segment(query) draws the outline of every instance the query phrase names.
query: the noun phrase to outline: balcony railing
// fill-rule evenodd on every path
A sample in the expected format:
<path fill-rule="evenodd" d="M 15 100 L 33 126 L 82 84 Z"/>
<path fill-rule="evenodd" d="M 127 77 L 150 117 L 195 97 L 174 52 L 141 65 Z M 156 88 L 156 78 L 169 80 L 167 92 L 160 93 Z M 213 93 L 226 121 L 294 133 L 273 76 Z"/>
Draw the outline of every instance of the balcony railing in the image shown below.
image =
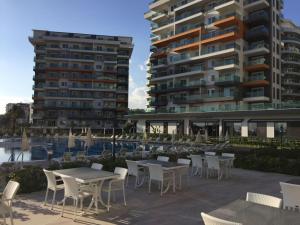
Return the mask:
<path fill-rule="evenodd" d="M 229 29 L 223 30 L 219 30 L 207 33 L 208 34 L 203 34 L 202 36 L 202 40 L 204 40 L 216 37 L 222 35 L 233 32 L 237 32 L 239 30 L 236 28 L 231 28 Z"/>
<path fill-rule="evenodd" d="M 252 60 L 248 62 L 247 66 L 251 66 L 264 64 L 268 63 L 265 61 L 268 61 L 264 58 L 257 58 L 259 59 Z"/>

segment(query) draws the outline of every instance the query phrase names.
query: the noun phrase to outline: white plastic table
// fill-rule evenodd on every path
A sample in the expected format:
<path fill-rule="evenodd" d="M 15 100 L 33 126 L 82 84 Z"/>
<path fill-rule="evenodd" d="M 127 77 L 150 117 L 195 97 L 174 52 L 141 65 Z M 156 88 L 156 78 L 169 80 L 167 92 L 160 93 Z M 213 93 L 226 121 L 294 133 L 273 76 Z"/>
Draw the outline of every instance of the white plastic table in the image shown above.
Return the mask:
<path fill-rule="evenodd" d="M 243 200 L 237 200 L 209 213 L 209 215 L 222 219 L 227 220 L 234 222 L 242 223 L 244 225 L 300 225 L 300 212 L 294 212 L 281 209 L 275 208 L 254 203 Z"/>
<path fill-rule="evenodd" d="M 82 167 L 78 168 L 66 169 L 60 170 L 56 170 L 52 172 L 57 176 L 67 176 L 75 178 L 78 183 L 87 185 L 90 184 L 95 184 L 94 192 L 92 200 L 87 210 L 90 210 L 93 205 L 95 206 L 96 210 L 97 213 L 98 211 L 98 201 L 105 207 L 107 206 L 106 205 L 103 200 L 101 195 L 102 191 L 102 187 L 105 180 L 107 180 L 114 179 L 119 177 L 119 175 L 111 172 L 95 170 L 95 169 L 85 167 Z"/>

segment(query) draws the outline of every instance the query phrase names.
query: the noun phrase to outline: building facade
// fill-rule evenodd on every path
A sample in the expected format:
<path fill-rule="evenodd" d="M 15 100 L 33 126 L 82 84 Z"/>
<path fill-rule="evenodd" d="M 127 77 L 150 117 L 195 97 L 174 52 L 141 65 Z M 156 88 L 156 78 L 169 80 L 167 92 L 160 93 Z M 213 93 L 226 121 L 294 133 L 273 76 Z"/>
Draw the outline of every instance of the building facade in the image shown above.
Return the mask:
<path fill-rule="evenodd" d="M 6 106 L 6 113 L 7 113 L 12 110 L 15 106 L 18 107 L 23 110 L 24 114 L 21 118 L 18 118 L 18 123 L 23 124 L 27 124 L 32 123 L 32 104 L 30 103 L 8 103 Z"/>
<path fill-rule="evenodd" d="M 132 37 L 111 36 L 58 32 L 39 30 L 33 30 L 33 36 L 28 38 L 34 47 L 35 55 L 34 77 L 33 114 L 33 128 L 39 128 L 48 129 L 59 128 L 63 129 L 89 127 L 93 129 L 115 128 L 121 128 L 125 122 L 124 116 L 128 111 L 128 84 L 129 62 L 133 48 Z"/>
<path fill-rule="evenodd" d="M 150 94 L 149 106 L 157 112 L 194 112 L 229 111 L 239 109 L 253 109 L 273 106 L 281 103 L 281 45 L 280 25 L 283 2 L 279 0 L 216 0 L 212 1 L 202 0 L 186 0 L 182 1 L 168 0 L 156 0 L 149 4 L 149 11 L 144 15 L 151 23 L 151 48 L 152 54 L 150 60 L 149 96 Z"/>
<path fill-rule="evenodd" d="M 282 53 L 282 63 L 283 83 L 283 87 L 282 100 L 286 102 L 296 103 L 300 103 L 300 27 L 295 25 L 294 23 L 288 20 L 283 20 L 282 25 L 282 40 L 283 44 Z"/>
<path fill-rule="evenodd" d="M 149 66 L 149 108 L 147 112 L 129 115 L 128 118 L 135 127 L 136 132 L 141 133 L 145 131 L 151 133 L 159 131 L 160 133 L 194 135 L 199 132 L 203 135 L 207 133 L 210 137 L 221 137 L 226 135 L 247 137 L 274 138 L 284 135 L 289 137 L 300 138 L 300 105 L 287 101 L 285 97 L 286 90 L 281 88 L 286 82 L 287 72 L 282 83 L 282 69 L 293 74 L 297 73 L 297 49 L 293 48 L 293 56 L 286 55 L 286 46 L 282 50 L 281 33 L 283 0 L 186 0 L 182 1 L 170 0 L 157 0 L 149 3 L 149 11 L 144 15 L 151 23 L 151 54 Z M 294 29 L 293 34 L 283 36 L 284 43 L 290 36 L 291 42 L 297 46 L 298 30 Z M 286 61 L 293 61 L 288 65 L 291 69 L 287 69 Z M 281 61 L 281 56 L 292 60 Z"/>

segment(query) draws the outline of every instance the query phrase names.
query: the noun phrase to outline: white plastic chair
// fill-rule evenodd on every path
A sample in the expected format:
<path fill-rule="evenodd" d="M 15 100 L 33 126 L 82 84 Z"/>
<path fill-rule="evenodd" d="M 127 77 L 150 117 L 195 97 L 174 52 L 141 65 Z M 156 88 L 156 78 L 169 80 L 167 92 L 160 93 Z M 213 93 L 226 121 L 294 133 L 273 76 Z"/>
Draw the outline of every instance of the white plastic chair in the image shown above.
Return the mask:
<path fill-rule="evenodd" d="M 52 171 L 50 171 L 43 169 L 44 172 L 46 176 L 47 180 L 47 188 L 44 203 L 45 206 L 47 203 L 49 190 L 53 191 L 53 197 L 51 207 L 51 209 L 53 209 L 54 201 L 55 203 L 56 192 L 64 189 L 64 185 L 62 184 L 57 184 L 58 181 L 62 181 L 56 178 Z"/>
<path fill-rule="evenodd" d="M 201 215 L 203 219 L 205 225 L 242 225 L 241 223 L 233 222 L 217 218 L 209 215 L 202 212 Z"/>
<path fill-rule="evenodd" d="M 91 168 L 97 170 L 101 171 L 103 167 L 103 165 L 98 163 L 93 163 L 91 166 Z"/>
<path fill-rule="evenodd" d="M 199 174 L 202 177 L 204 171 L 204 167 L 203 158 L 201 155 L 191 155 L 192 167 L 192 175 L 195 176 Z M 194 170 L 194 169 L 196 169 L 195 173 Z"/>
<path fill-rule="evenodd" d="M 159 161 L 165 162 L 169 162 L 169 157 L 165 156 L 158 156 L 157 159 Z"/>
<path fill-rule="evenodd" d="M 228 176 L 230 176 L 231 169 L 234 167 L 235 154 L 231 153 L 222 153 L 222 156 L 225 157 L 231 158 L 229 162 L 230 163 L 226 165 L 227 167 Z"/>
<path fill-rule="evenodd" d="M 216 152 L 205 152 L 205 155 L 208 156 L 215 156 L 216 154 Z"/>
<path fill-rule="evenodd" d="M 125 181 L 127 174 L 128 170 L 124 168 L 116 167 L 114 171 L 114 174 L 118 174 L 119 176 L 118 178 L 110 180 L 107 187 L 102 188 L 103 193 L 104 192 L 107 192 L 108 194 L 107 210 L 108 212 L 111 206 L 110 203 L 110 199 L 111 193 L 113 193 L 117 191 L 122 191 L 123 193 L 123 198 L 125 207 L 126 206 L 125 187 Z"/>
<path fill-rule="evenodd" d="M 281 208 L 282 206 L 282 199 L 275 197 L 267 195 L 255 193 L 247 192 L 246 202 L 247 201 L 252 202 L 258 204 L 272 207 L 277 208 Z"/>
<path fill-rule="evenodd" d="M 151 193 L 151 187 L 152 181 L 157 181 L 159 184 L 160 190 L 160 194 L 161 196 L 168 191 L 169 188 L 172 182 L 173 190 L 174 193 L 175 191 L 175 175 L 174 171 L 164 171 L 161 165 L 157 164 L 150 164 L 148 165 L 149 171 L 149 193 Z M 163 189 L 164 185 L 167 181 L 167 187 L 164 191 Z"/>
<path fill-rule="evenodd" d="M 139 167 L 137 162 L 136 161 L 126 160 L 127 165 L 128 169 L 128 173 L 126 186 L 128 186 L 128 181 L 129 176 L 134 176 L 135 178 L 135 185 L 134 187 L 136 188 L 144 182 L 145 176 L 144 178 L 145 172 L 144 174 L 144 169 L 143 167 Z M 140 180 L 140 178 L 142 175 L 142 180 Z"/>
<path fill-rule="evenodd" d="M 9 214 L 10 216 L 11 225 L 15 224 L 14 223 L 13 220 L 13 216 L 12 203 L 19 188 L 20 184 L 17 182 L 13 181 L 9 181 L 4 190 L 1 197 L 0 204 L 0 216 L 2 216 L 4 220 L 4 225 L 6 225 L 6 215 Z"/>
<path fill-rule="evenodd" d="M 284 209 L 293 210 L 299 210 L 300 208 L 300 185 L 297 185 L 288 183 L 280 182 L 281 189 L 283 196 L 283 207 Z"/>
<path fill-rule="evenodd" d="M 86 191 L 81 191 L 80 189 L 80 185 L 76 180 L 75 178 L 66 176 L 62 176 L 62 179 L 64 183 L 64 189 L 65 187 L 64 195 L 62 211 L 61 216 L 63 217 L 66 199 L 73 199 L 74 211 L 74 220 L 76 219 L 77 213 L 78 201 L 80 201 L 80 206 L 82 210 L 83 206 L 83 200 L 88 197 L 93 195 L 93 193 Z"/>
<path fill-rule="evenodd" d="M 217 158 L 219 157 L 213 156 L 208 156 L 206 157 L 207 167 L 207 179 L 211 174 L 215 174 L 213 173 L 217 172 L 218 181 L 219 180 L 222 178 L 223 174 L 219 159 Z"/>
<path fill-rule="evenodd" d="M 189 167 L 191 163 L 191 160 L 189 159 L 185 159 L 179 158 L 177 161 L 178 164 L 182 164 L 188 166 L 185 168 L 180 168 L 177 172 L 178 177 L 179 175 L 179 189 L 181 189 L 182 183 L 182 177 L 185 176 L 186 176 L 187 180 L 187 185 L 189 182 Z"/>

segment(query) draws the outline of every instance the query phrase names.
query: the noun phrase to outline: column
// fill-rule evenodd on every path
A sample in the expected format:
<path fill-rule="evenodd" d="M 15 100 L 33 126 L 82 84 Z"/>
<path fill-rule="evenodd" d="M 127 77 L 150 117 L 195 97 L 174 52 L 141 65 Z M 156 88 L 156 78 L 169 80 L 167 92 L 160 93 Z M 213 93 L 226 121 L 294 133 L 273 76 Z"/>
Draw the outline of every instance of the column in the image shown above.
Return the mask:
<path fill-rule="evenodd" d="M 139 133 L 143 133 L 144 132 L 146 128 L 146 123 L 145 125 L 146 121 L 145 120 L 139 119 L 136 126 L 136 132 Z"/>
<path fill-rule="evenodd" d="M 189 135 L 189 121 L 190 123 L 189 119 L 184 119 L 184 134 Z"/>
<path fill-rule="evenodd" d="M 267 122 L 266 126 L 267 130 L 267 138 L 275 138 L 275 126 L 274 122 Z"/>
<path fill-rule="evenodd" d="M 219 121 L 219 138 L 220 140 L 223 136 L 223 121 L 221 118 Z"/>
<path fill-rule="evenodd" d="M 244 137 L 248 137 L 248 120 L 250 119 L 245 119 L 242 121 L 241 130 L 241 136 Z"/>

